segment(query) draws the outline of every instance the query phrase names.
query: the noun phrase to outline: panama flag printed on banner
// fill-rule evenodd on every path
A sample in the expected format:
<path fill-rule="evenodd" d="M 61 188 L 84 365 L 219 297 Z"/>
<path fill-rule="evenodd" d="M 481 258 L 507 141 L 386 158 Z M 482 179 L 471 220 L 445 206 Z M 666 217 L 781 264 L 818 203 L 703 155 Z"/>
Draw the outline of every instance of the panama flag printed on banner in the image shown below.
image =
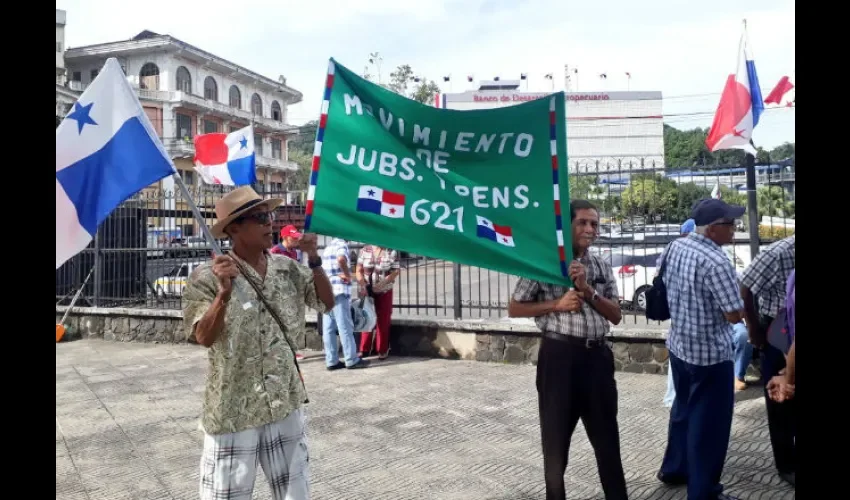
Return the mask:
<path fill-rule="evenodd" d="M 735 149 L 741 149 L 754 156 L 758 153 L 751 143 L 752 134 L 764 109 L 763 102 L 755 65 L 751 52 L 745 26 L 739 45 L 738 66 L 735 74 L 729 74 L 705 144 L 712 152 L 720 150 Z"/>
<path fill-rule="evenodd" d="M 195 169 L 206 183 L 231 186 L 242 186 L 256 183 L 255 153 L 253 127 L 249 126 L 228 134 L 220 133 L 203 134 L 195 137 Z"/>
<path fill-rule="evenodd" d="M 56 268 L 87 247 L 93 239 L 98 227 L 120 203 L 144 188 L 175 172 L 173 165 L 158 136 L 116 59 L 109 58 L 98 75 L 81 96 L 56 130 Z"/>
<path fill-rule="evenodd" d="M 493 224 L 490 220 L 480 216 L 476 216 L 477 224 L 477 236 L 483 238 L 491 240 L 508 247 L 514 247 L 515 245 L 512 235 L 512 231 L 510 227 Z"/>
<path fill-rule="evenodd" d="M 357 211 L 374 213 L 386 217 L 403 219 L 405 214 L 405 195 L 387 191 L 374 186 L 362 185 L 359 190 L 357 204 Z"/>

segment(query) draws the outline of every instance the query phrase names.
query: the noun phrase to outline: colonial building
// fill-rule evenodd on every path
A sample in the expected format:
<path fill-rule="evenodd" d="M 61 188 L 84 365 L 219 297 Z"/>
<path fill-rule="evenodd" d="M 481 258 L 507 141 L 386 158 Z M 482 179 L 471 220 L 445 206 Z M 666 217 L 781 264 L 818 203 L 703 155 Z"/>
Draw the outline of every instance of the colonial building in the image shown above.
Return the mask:
<path fill-rule="evenodd" d="M 65 66 L 64 59 L 66 13 L 64 10 L 56 9 L 56 125 L 57 127 L 68 110 L 76 100 L 79 94 L 65 87 Z"/>
<path fill-rule="evenodd" d="M 287 85 L 283 75 L 276 81 L 168 35 L 144 31 L 131 39 L 66 49 L 64 53 L 68 90 L 81 93 L 94 79 L 109 57 L 117 58 L 132 85 L 136 88 L 143 107 L 188 186 L 197 186 L 200 181 L 193 169 L 193 137 L 197 134 L 221 132 L 227 133 L 254 124 L 258 187 L 270 190 L 282 190 L 285 173 L 297 169 L 296 165 L 288 161 L 287 140 L 298 128 L 287 124 L 287 107 L 302 100 L 302 94 Z M 173 180 L 167 178 L 160 182 L 162 188 L 173 189 Z M 57 38 L 58 34 L 59 13 L 57 9 Z"/>

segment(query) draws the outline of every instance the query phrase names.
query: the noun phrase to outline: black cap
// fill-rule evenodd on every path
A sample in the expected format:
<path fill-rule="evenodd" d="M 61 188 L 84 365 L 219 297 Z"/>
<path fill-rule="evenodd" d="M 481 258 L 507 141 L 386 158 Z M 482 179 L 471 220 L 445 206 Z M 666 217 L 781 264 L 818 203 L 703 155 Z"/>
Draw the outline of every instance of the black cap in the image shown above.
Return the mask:
<path fill-rule="evenodd" d="M 705 226 L 722 219 L 726 219 L 733 220 L 742 216 L 745 212 L 745 207 L 730 205 L 719 199 L 704 199 L 697 202 L 692 209 L 691 216 L 697 226 Z"/>

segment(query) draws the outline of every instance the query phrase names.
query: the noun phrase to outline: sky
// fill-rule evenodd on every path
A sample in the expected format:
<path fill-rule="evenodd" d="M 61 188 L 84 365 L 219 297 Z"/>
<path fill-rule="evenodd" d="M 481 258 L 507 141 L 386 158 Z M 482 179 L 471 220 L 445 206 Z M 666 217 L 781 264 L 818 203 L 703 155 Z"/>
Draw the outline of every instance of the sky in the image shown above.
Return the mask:
<path fill-rule="evenodd" d="M 147 0 L 143 3 L 96 0 L 57 0 L 56 7 L 67 11 L 66 46 L 70 47 L 128 39 L 145 29 L 175 37 L 273 79 L 285 74 L 288 85 L 304 93 L 303 102 L 289 107 L 289 121 L 296 125 L 318 117 L 328 57 L 361 73 L 372 51 L 381 55 L 381 78 L 384 83 L 395 66 L 409 63 L 417 75 L 437 81 L 444 92 L 468 91 L 467 74 L 479 79 L 518 79 L 521 72 L 529 74 L 528 91 L 551 91 L 551 83 L 544 75 L 555 74 L 555 90 L 563 90 L 564 64 L 579 70 L 578 81 L 573 80 L 573 91 L 662 90 L 665 122 L 680 129 L 709 126 L 727 75 L 735 71 L 742 20 L 747 18 L 748 34 L 764 97 L 782 77 L 795 70 L 795 0 L 715 0 L 706 3 L 689 0 L 610 0 L 603 2 L 551 0 L 310 0 L 208 0 L 202 3 Z M 767 110 L 752 136 L 755 144 L 767 149 L 795 140 L 795 109 Z M 452 75 L 451 87 L 441 81 L 444 75 Z M 599 79 L 598 74 L 607 73 L 607 80 Z"/>

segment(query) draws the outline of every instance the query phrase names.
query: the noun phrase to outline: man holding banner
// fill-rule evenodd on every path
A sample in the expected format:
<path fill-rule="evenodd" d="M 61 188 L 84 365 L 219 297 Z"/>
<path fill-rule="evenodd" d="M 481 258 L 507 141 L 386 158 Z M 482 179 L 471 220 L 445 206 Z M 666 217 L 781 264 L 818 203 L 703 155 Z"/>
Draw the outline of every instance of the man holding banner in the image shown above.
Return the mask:
<path fill-rule="evenodd" d="M 621 458 L 617 416 L 618 404 L 612 352 L 605 339 L 610 330 L 610 323 L 618 324 L 621 320 L 616 281 L 610 264 L 588 251 L 598 234 L 599 213 L 592 204 L 584 200 L 574 200 L 570 205 L 573 252 L 575 259 L 568 268 L 574 287 L 569 287 L 523 278 L 518 282 L 509 306 L 509 316 L 514 317 L 533 317 L 543 336 L 537 364 L 537 383 L 547 500 L 563 500 L 566 496 L 564 475 L 567 466 L 571 437 L 580 418 L 596 455 L 601 483 L 607 500 L 623 500 L 628 498 Z"/>

